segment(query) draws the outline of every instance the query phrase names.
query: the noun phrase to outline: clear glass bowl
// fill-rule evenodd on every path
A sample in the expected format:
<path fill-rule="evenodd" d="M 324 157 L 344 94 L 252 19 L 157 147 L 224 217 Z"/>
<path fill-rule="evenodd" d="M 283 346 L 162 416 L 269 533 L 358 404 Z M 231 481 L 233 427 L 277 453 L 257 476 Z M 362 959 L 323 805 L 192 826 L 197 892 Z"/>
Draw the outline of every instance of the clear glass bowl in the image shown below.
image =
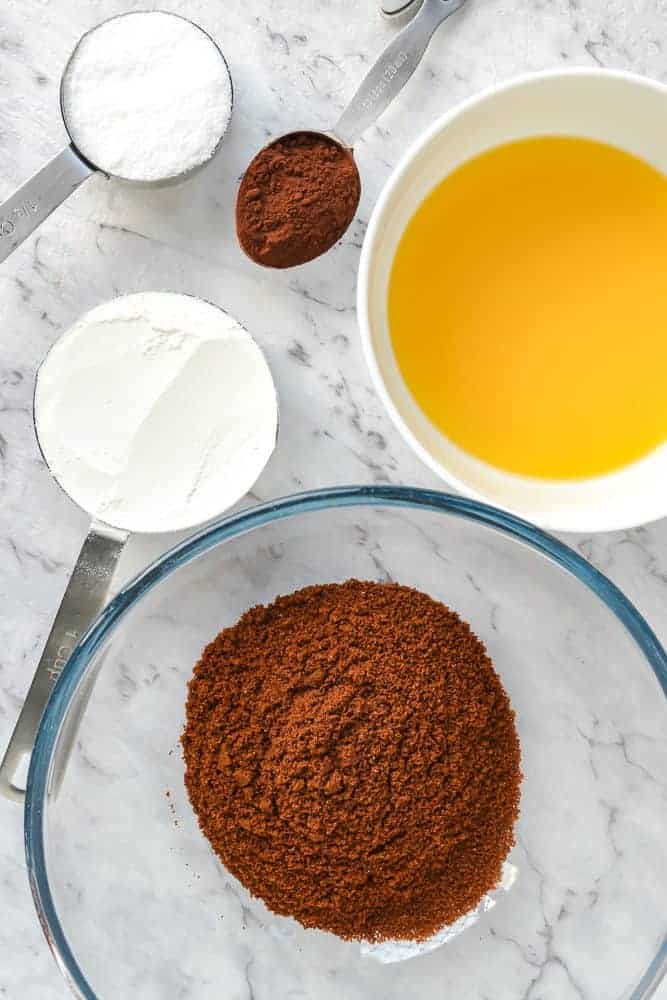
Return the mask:
<path fill-rule="evenodd" d="M 310 1000 L 443 1000 L 515 1000 L 524 996 L 543 1000 L 648 998 L 666 970 L 667 804 L 664 790 L 667 657 L 646 623 L 617 589 L 574 552 L 523 521 L 472 501 L 413 489 L 349 487 L 288 498 L 227 518 L 170 552 L 119 593 L 77 647 L 54 693 L 41 726 L 29 776 L 26 805 L 27 859 L 34 898 L 49 944 L 74 991 L 87 998 Z M 250 606 L 312 583 L 340 581 L 352 576 L 415 585 L 458 610 L 486 643 L 516 709 L 525 775 L 516 847 L 510 858 L 520 871 L 516 884 L 479 923 L 439 950 L 396 966 L 361 958 L 358 946 L 271 915 L 223 870 L 198 828 L 184 793 L 180 740 L 187 680 L 203 645 Z M 66 748 L 76 731 L 73 751 L 68 762 Z"/>

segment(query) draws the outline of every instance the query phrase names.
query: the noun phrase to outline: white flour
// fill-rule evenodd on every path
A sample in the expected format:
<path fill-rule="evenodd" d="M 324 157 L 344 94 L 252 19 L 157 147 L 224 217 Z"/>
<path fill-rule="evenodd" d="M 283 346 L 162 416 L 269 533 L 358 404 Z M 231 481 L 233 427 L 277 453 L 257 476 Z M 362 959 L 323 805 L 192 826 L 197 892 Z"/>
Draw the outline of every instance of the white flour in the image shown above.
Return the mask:
<path fill-rule="evenodd" d="M 103 23 L 81 39 L 63 80 L 62 99 L 65 119 L 76 147 L 87 159 L 105 172 L 133 181 L 153 181 L 177 176 L 207 161 L 228 126 L 232 105 L 232 88 L 227 68 L 214 43 L 202 30 L 181 17 L 159 11 L 130 13 Z"/>
<path fill-rule="evenodd" d="M 265 357 L 246 331 L 226 313 L 203 301 L 181 294 L 141 293 L 112 300 L 86 314 L 54 345 L 38 374 L 35 395 L 35 420 L 40 446 L 57 481 L 76 503 L 103 522 L 132 531 L 156 532 L 189 528 L 215 516 L 243 497 L 257 479 L 275 447 L 278 417 L 276 393 Z"/>

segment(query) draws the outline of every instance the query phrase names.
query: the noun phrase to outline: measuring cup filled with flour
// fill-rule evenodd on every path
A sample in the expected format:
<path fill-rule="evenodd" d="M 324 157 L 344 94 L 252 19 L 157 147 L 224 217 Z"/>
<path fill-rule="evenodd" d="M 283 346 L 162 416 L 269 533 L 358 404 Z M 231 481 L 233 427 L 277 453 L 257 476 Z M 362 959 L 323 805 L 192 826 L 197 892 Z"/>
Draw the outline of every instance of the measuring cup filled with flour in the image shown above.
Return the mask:
<path fill-rule="evenodd" d="M 94 519 L 72 575 L 0 769 L 0 792 L 13 799 L 24 797 L 18 771 L 32 751 L 36 731 L 52 689 L 79 638 L 105 604 L 115 567 L 130 532 L 158 533 L 192 528 L 218 515 L 242 498 L 255 483 L 276 446 L 279 408 L 274 384 L 265 356 L 246 330 L 223 310 L 191 296 L 167 293 L 140 293 L 115 299 L 88 312 L 53 346 L 38 372 L 34 399 L 35 427 L 44 459 L 61 488 Z"/>
<path fill-rule="evenodd" d="M 207 163 L 215 155 L 230 122 L 234 93 L 228 67 L 220 48 L 203 29 L 182 16 L 161 11 L 140 11 L 119 15 L 100 24 L 81 37 L 66 66 L 60 84 L 60 102 L 63 121 L 71 143 L 0 206 L 0 263 L 85 180 L 96 171 L 133 184 L 162 184 L 184 179 Z"/>

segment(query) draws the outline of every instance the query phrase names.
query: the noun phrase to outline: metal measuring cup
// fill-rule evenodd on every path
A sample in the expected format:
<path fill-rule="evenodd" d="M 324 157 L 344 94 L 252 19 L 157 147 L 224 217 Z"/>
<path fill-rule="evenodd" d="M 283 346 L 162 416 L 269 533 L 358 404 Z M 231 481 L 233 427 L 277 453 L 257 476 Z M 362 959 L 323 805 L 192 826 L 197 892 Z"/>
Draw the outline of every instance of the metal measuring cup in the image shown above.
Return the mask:
<path fill-rule="evenodd" d="M 252 482 L 247 480 L 239 484 L 239 491 L 228 497 L 223 510 L 216 492 L 197 513 L 197 517 L 185 519 L 172 513 L 168 524 L 163 517 L 159 528 L 152 529 L 142 521 L 129 522 L 126 515 L 115 520 L 112 514 L 103 521 L 91 513 L 91 524 L 47 639 L 29 690 L 0 766 L 0 795 L 22 803 L 25 792 L 16 779 L 23 779 L 22 765 L 31 755 L 41 718 L 52 691 L 78 641 L 105 606 L 115 570 L 127 540 L 133 532 L 157 532 L 189 530 L 218 516 L 245 495 L 269 460 L 276 446 L 279 426 L 278 403 L 276 396 L 275 413 L 275 431 L 268 447 L 261 453 Z M 41 420 L 45 420 L 43 411 L 40 418 L 40 380 L 48 380 L 50 360 L 61 341 L 56 341 L 41 365 L 36 378 L 33 412 L 33 419 L 37 440 L 44 462 L 63 492 L 83 510 L 83 502 L 67 472 L 57 475 L 53 468 L 57 462 L 40 432 Z M 53 775 L 52 786 L 57 792 L 95 677 L 86 682 L 89 686 L 76 711 L 66 722 L 65 749 L 59 771 Z M 238 321 L 234 321 L 239 332 L 252 342 L 270 378 L 270 369 L 260 349 L 250 334 Z M 225 315 L 224 310 L 196 297 L 158 293 L 162 296 L 185 297 Z M 68 444 L 66 434 L 60 433 L 57 440 L 67 443 L 71 459 L 76 457 L 76 446 Z M 167 482 L 162 491 L 167 507 L 170 500 Z M 187 427 L 188 415 L 186 411 L 181 418 Z M 87 331 L 85 337 L 97 336 L 95 332 Z M 76 326 L 62 336 L 68 337 Z"/>
<path fill-rule="evenodd" d="M 160 10 L 148 11 L 131 11 L 103 21 L 82 35 L 69 58 L 62 75 L 60 86 L 60 107 L 63 123 L 70 140 L 68 145 L 8 198 L 0 207 L 0 263 L 6 259 L 47 217 L 93 173 L 99 172 L 110 178 L 145 187 L 155 187 L 182 181 L 197 172 L 216 155 L 228 127 L 231 115 L 221 124 L 220 134 L 212 153 L 203 161 L 185 172 L 156 180 L 144 181 L 122 177 L 102 163 L 95 163 L 87 156 L 68 119 L 64 95 L 68 77 L 78 50 L 84 40 L 111 21 L 140 14 L 155 14 L 176 17 L 186 21 L 205 36 L 217 53 L 229 81 L 233 104 L 233 86 L 229 68 L 222 52 L 214 39 L 197 24 L 179 15 Z"/>

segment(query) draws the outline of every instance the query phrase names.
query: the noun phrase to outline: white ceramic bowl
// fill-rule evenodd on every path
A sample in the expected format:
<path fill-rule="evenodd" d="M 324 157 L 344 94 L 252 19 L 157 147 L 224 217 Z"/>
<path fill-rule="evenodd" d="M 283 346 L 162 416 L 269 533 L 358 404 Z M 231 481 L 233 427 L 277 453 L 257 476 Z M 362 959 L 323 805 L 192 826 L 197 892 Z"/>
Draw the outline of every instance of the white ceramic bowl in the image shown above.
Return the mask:
<path fill-rule="evenodd" d="M 667 516 L 667 445 L 614 474 L 570 482 L 538 480 L 503 472 L 468 455 L 437 430 L 416 404 L 398 369 L 389 334 L 386 303 L 389 277 L 396 249 L 407 224 L 428 193 L 459 164 L 496 145 L 534 135 L 574 135 L 606 142 L 633 153 L 667 174 L 667 86 L 632 74 L 602 70 L 571 70 L 527 75 L 480 93 L 444 115 L 413 145 L 391 176 L 374 210 L 362 251 L 358 289 L 358 312 L 364 352 L 376 387 L 393 420 L 410 446 L 434 472 L 458 491 L 485 500 L 554 530 L 587 532 L 626 528 Z M 456 247 L 444 245 L 443 269 Z M 628 352 L 631 359 L 632 331 L 628 330 Z"/>

